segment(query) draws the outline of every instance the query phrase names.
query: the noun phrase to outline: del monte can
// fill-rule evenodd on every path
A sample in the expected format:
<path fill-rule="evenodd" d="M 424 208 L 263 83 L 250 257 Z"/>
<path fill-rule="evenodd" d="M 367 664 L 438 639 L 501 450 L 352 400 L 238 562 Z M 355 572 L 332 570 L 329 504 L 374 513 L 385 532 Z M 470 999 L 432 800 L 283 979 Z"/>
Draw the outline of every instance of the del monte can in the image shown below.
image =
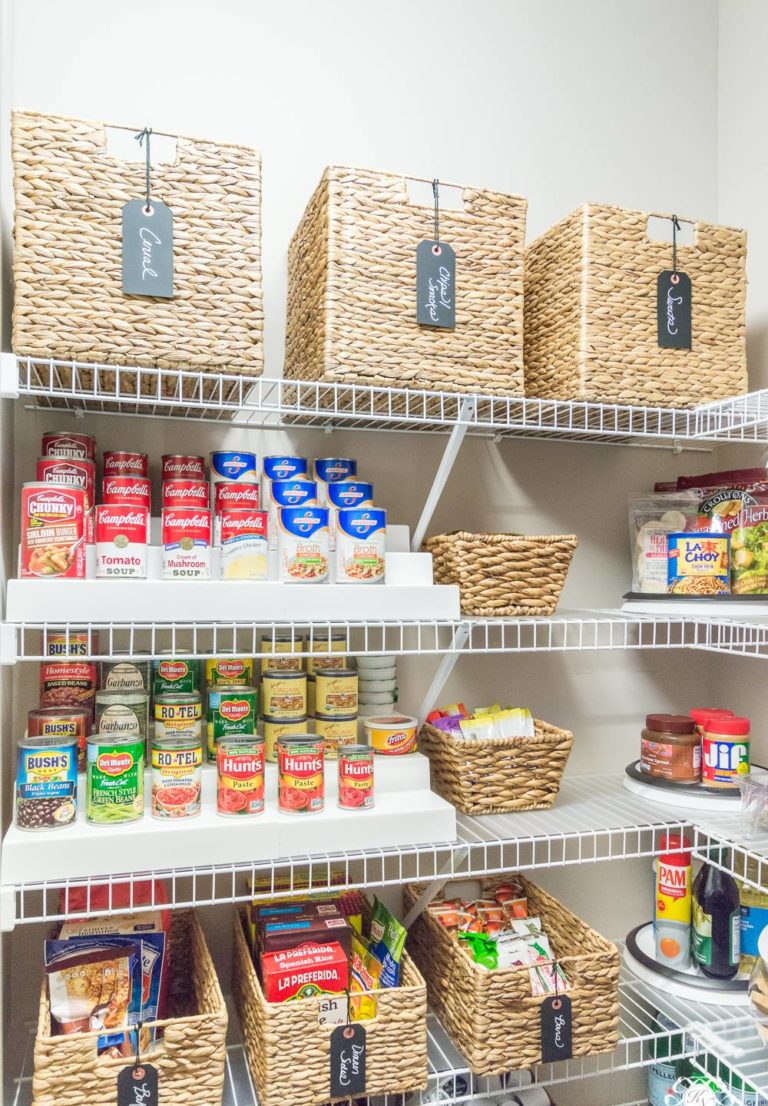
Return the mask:
<path fill-rule="evenodd" d="M 168 657 L 163 656 L 153 660 L 153 689 L 155 697 L 170 692 L 189 692 L 201 690 L 201 662 L 198 658 Z"/>
<path fill-rule="evenodd" d="M 208 761 L 216 762 L 216 746 L 221 739 L 255 733 L 257 720 L 257 692 L 254 686 L 242 684 L 213 685 L 209 690 L 208 705 L 207 737 Z"/>
<path fill-rule="evenodd" d="M 134 735 L 110 736 L 96 733 L 89 736 L 87 746 L 86 771 L 86 817 L 89 822 L 101 825 L 120 825 L 137 820 L 143 816 L 144 802 L 144 742 Z"/>

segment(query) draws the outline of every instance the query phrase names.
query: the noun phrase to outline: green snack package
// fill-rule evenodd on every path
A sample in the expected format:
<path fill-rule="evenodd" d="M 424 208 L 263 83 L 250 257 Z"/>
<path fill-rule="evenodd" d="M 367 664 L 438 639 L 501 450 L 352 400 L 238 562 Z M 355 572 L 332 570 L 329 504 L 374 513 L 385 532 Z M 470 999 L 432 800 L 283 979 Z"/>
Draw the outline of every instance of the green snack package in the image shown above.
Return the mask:
<path fill-rule="evenodd" d="M 470 932 L 458 934 L 458 940 L 466 946 L 474 961 L 488 970 L 496 970 L 498 966 L 498 952 L 496 940 L 484 934 Z"/>
<path fill-rule="evenodd" d="M 380 983 L 381 987 L 395 987 L 399 985 L 400 963 L 407 933 L 400 921 L 375 897 L 370 929 L 370 951 L 382 964 Z"/>

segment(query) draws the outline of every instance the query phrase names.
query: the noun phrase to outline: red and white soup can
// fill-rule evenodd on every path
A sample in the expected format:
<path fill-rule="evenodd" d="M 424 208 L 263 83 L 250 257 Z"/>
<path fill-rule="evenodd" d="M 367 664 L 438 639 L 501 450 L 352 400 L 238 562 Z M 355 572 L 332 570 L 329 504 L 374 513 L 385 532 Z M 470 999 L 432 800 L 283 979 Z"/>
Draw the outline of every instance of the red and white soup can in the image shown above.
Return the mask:
<path fill-rule="evenodd" d="M 42 455 L 95 460 L 96 452 L 96 440 L 92 436 L 73 432 L 55 431 L 50 431 L 43 434 L 41 449 Z"/>
<path fill-rule="evenodd" d="M 177 478 L 162 481 L 162 509 L 174 507 L 209 508 L 209 486 L 207 481 L 195 478 Z"/>
<path fill-rule="evenodd" d="M 85 539 L 87 544 L 92 544 L 94 540 L 94 532 L 92 511 L 95 501 L 95 463 L 92 459 L 55 456 L 44 456 L 38 459 L 36 466 L 36 480 L 45 483 L 81 488 L 85 493 Z"/>
<path fill-rule="evenodd" d="M 149 477 L 149 463 L 147 454 L 131 451 L 104 451 L 103 456 L 103 477 L 124 476 L 134 476 Z"/>
<path fill-rule="evenodd" d="M 86 493 L 84 488 L 35 482 L 23 485 L 21 499 L 21 578 L 84 578 L 86 573 L 85 536 Z"/>
<path fill-rule="evenodd" d="M 162 455 L 162 480 L 184 479 L 205 480 L 205 461 L 203 457 L 195 455 Z"/>
<path fill-rule="evenodd" d="M 151 513 L 151 483 L 148 477 L 140 476 L 119 475 L 117 476 L 104 476 L 102 483 L 102 500 L 104 504 L 118 504 L 122 506 L 132 506 L 145 508 L 147 512 L 147 537 L 149 541 L 149 520 Z"/>
<path fill-rule="evenodd" d="M 96 578 L 147 578 L 147 539 L 148 513 L 145 507 L 126 504 L 104 504 L 96 507 Z"/>
<path fill-rule="evenodd" d="M 162 510 L 163 579 L 170 580 L 209 579 L 211 558 L 211 511 L 207 508 L 172 507 Z"/>
<path fill-rule="evenodd" d="M 224 481 L 213 484 L 214 512 L 214 527 L 213 540 L 215 545 L 221 545 L 221 515 L 226 510 L 238 509 L 258 510 L 260 501 L 260 489 L 258 484 L 242 483 Z"/>

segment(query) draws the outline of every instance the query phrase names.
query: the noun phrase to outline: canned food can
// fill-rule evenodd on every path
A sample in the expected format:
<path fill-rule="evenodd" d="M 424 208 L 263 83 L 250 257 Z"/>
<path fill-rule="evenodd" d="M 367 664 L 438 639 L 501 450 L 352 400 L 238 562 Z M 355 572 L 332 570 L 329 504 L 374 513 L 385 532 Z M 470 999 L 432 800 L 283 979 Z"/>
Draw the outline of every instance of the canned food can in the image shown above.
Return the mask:
<path fill-rule="evenodd" d="M 147 541 L 150 537 L 151 499 L 151 483 L 148 477 L 137 475 L 118 475 L 114 476 L 104 476 L 102 482 L 102 504 L 117 504 L 122 507 L 131 506 L 144 508 L 147 512 Z"/>
<path fill-rule="evenodd" d="M 210 475 L 212 495 L 211 502 L 215 503 L 215 485 L 221 482 L 233 482 L 254 484 L 258 483 L 257 470 L 257 458 L 255 453 L 238 451 L 223 450 L 211 452 L 210 457 Z"/>
<path fill-rule="evenodd" d="M 146 743 L 148 731 L 148 708 L 149 694 L 144 691 L 97 691 L 96 696 L 96 730 L 101 737 L 107 740 L 126 737 Z"/>
<path fill-rule="evenodd" d="M 102 470 L 104 477 L 121 476 L 134 476 L 149 477 L 149 463 L 147 454 L 131 451 L 114 450 L 112 451 L 104 451 Z"/>
<path fill-rule="evenodd" d="M 85 493 L 86 542 L 91 545 L 94 539 L 92 513 L 96 499 L 95 490 L 95 462 L 87 458 L 76 458 L 52 456 L 45 456 L 38 459 L 36 466 L 36 481 L 63 486 L 81 488 Z"/>
<path fill-rule="evenodd" d="M 197 737 L 177 733 L 160 735 L 156 732 L 151 754 L 151 781 L 152 785 L 151 804 L 152 816 L 159 819 L 177 819 L 183 817 L 194 817 L 201 812 L 202 765 L 203 761 L 202 745 L 199 733 Z"/>
<path fill-rule="evenodd" d="M 329 484 L 355 478 L 357 474 L 357 461 L 352 458 L 319 458 L 314 460 L 314 473 L 318 488 L 318 503 L 322 506 L 328 506 L 328 498 L 327 489 Z"/>
<path fill-rule="evenodd" d="M 155 696 L 162 695 L 169 692 L 184 692 L 201 691 L 201 661 L 197 658 L 186 658 L 166 656 L 162 656 L 152 660 L 152 680 L 153 692 Z"/>
<path fill-rule="evenodd" d="M 238 580 L 267 580 L 268 574 L 267 513 L 262 511 L 245 509 L 225 509 L 220 516 L 221 550 L 221 567 L 223 579 Z"/>
<path fill-rule="evenodd" d="M 260 507 L 260 490 L 258 484 L 251 484 L 223 481 L 213 485 L 214 537 L 214 545 L 221 545 L 221 516 L 224 511 L 230 509 L 240 510 L 245 509 L 258 511 Z"/>
<path fill-rule="evenodd" d="M 293 455 L 270 455 L 263 458 L 263 467 L 261 487 L 261 507 L 269 510 L 270 500 L 270 490 L 272 482 L 300 478 L 306 478 L 309 470 L 307 458 Z"/>
<path fill-rule="evenodd" d="M 75 459 L 84 458 L 95 460 L 96 454 L 96 440 L 93 436 L 67 431 L 50 431 L 43 434 L 41 451 L 44 456 L 70 457 Z"/>
<path fill-rule="evenodd" d="M 265 783 L 264 742 L 256 734 L 244 734 L 238 737 L 224 738 L 218 743 L 216 751 L 217 775 L 217 813 L 223 816 L 247 816 L 262 813 L 265 806 Z"/>
<path fill-rule="evenodd" d="M 263 675 L 267 670 L 303 672 L 304 668 L 304 662 L 302 656 L 281 656 L 281 654 L 298 653 L 303 653 L 305 646 L 305 635 L 294 633 L 290 631 L 283 632 L 277 631 L 271 635 L 262 637 L 260 644 L 260 650 L 262 654 L 268 653 L 277 654 L 272 656 L 263 656 L 261 662 L 261 671 Z"/>
<path fill-rule="evenodd" d="M 311 676 L 307 675 L 307 707 L 308 715 L 314 716 L 316 712 L 316 679 L 314 675 Z"/>
<path fill-rule="evenodd" d="M 358 675 L 355 669 L 330 669 L 317 665 L 315 670 L 316 690 L 316 699 L 315 712 L 318 716 L 331 717 L 348 717 L 357 713 L 358 707 Z"/>
<path fill-rule="evenodd" d="M 317 715 L 314 718 L 314 728 L 315 734 L 323 739 L 326 759 L 336 759 L 343 747 L 354 745 L 358 744 L 358 723 L 357 714 L 346 717 L 336 717 L 330 718 Z"/>
<path fill-rule="evenodd" d="M 66 741 L 75 738 L 77 745 L 78 770 L 84 770 L 86 741 L 91 727 L 91 712 L 87 709 L 79 707 L 49 707 L 29 710 L 27 730 L 29 737 L 41 737 Z"/>
<path fill-rule="evenodd" d="M 96 531 L 96 578 L 147 578 L 147 538 L 149 527 L 149 516 L 146 508 L 133 505 L 108 504 L 95 507 Z"/>
<path fill-rule="evenodd" d="M 179 507 L 190 508 L 208 508 L 210 495 L 208 481 L 192 478 L 175 478 L 162 481 L 162 509 Z"/>
<path fill-rule="evenodd" d="M 184 479 L 205 480 L 206 476 L 205 467 L 205 461 L 202 456 L 177 454 L 179 455 L 162 455 L 161 481 L 176 479 Z"/>
<path fill-rule="evenodd" d="M 94 733 L 89 735 L 87 747 L 86 796 L 86 818 L 89 823 L 101 825 L 121 825 L 141 819 L 144 812 L 144 742 L 134 734 L 113 735 Z"/>
<path fill-rule="evenodd" d="M 270 487 L 268 514 L 269 547 L 276 550 L 278 542 L 278 522 L 282 508 L 287 507 L 301 507 L 318 506 L 316 482 L 305 478 L 279 481 L 273 481 Z"/>
<path fill-rule="evenodd" d="M 372 809 L 374 805 L 374 763 L 372 750 L 367 746 L 359 744 L 351 744 L 339 749 L 338 758 L 338 805 L 341 809 L 354 810 L 365 810 Z"/>
<path fill-rule="evenodd" d="M 330 548 L 335 550 L 337 537 L 339 511 L 343 509 L 368 507 L 372 507 L 374 491 L 372 483 L 348 479 L 328 486 L 329 528 L 329 534 Z"/>
<path fill-rule="evenodd" d="M 233 684 L 242 685 L 253 685 L 254 661 L 252 657 L 240 657 L 225 655 L 206 659 L 205 666 L 205 684 L 207 692 L 214 685 L 224 686 Z"/>
<path fill-rule="evenodd" d="M 324 809 L 324 755 L 322 738 L 307 734 L 281 737 L 277 743 L 278 757 L 278 807 L 281 812 L 304 814 L 318 813 Z"/>
<path fill-rule="evenodd" d="M 309 677 L 314 675 L 316 665 L 320 665 L 325 668 L 347 668 L 345 651 L 346 652 L 347 637 L 345 633 L 334 633 L 329 636 L 324 634 L 314 638 L 310 644 L 307 659 L 307 673 Z"/>
<path fill-rule="evenodd" d="M 382 509 L 367 508 L 345 508 L 338 511 L 336 530 L 336 582 L 340 584 L 383 584 L 385 575 L 386 511 Z"/>
<path fill-rule="evenodd" d="M 59 828 L 71 824 L 76 820 L 78 756 L 77 739 L 73 737 L 31 736 L 17 740 L 16 793 L 16 824 L 20 829 L 29 830 Z"/>
<path fill-rule="evenodd" d="M 167 508 L 162 511 L 163 579 L 209 579 L 211 558 L 211 511 L 207 508 Z"/>
<path fill-rule="evenodd" d="M 264 715 L 276 719 L 297 719 L 307 715 L 306 688 L 306 675 L 302 672 L 296 672 L 269 668 L 262 674 L 262 710 Z"/>
<path fill-rule="evenodd" d="M 299 584 L 319 583 L 327 579 L 329 566 L 328 508 L 311 507 L 282 507 L 279 512 L 278 543 L 279 579 L 284 582 Z"/>
<path fill-rule="evenodd" d="M 371 716 L 364 718 L 363 724 L 369 745 L 376 755 L 403 755 L 416 752 L 418 723 L 416 718 L 394 714 L 396 715 Z"/>
<path fill-rule="evenodd" d="M 88 631 L 68 630 L 66 631 L 44 631 L 41 637 L 41 650 L 46 657 L 80 657 L 99 652 L 99 631 Z"/>
<path fill-rule="evenodd" d="M 256 732 L 257 715 L 257 689 L 250 685 L 227 684 L 223 686 L 213 685 L 208 690 L 207 742 L 208 760 L 213 763 L 216 759 L 216 746 L 221 739 L 244 734 L 252 734 Z"/>
<path fill-rule="evenodd" d="M 262 720 L 266 760 L 270 762 L 277 762 L 277 743 L 282 736 L 305 735 L 308 731 L 308 717 L 304 716 L 293 720 L 275 719 L 263 715 Z"/>
<path fill-rule="evenodd" d="M 95 662 L 79 660 L 53 660 L 40 663 L 40 689 L 39 704 L 41 708 L 58 707 L 75 707 L 85 709 L 89 716 L 89 731 L 93 721 L 95 710 L 95 698 L 98 686 L 97 666 Z"/>
<path fill-rule="evenodd" d="M 101 662 L 100 689 L 107 691 L 151 691 L 150 674 L 150 660 L 133 656 L 122 660 L 118 659 Z"/>
<path fill-rule="evenodd" d="M 84 578 L 86 573 L 85 537 L 86 495 L 84 488 L 53 485 L 41 482 L 23 484 L 21 502 L 21 578 Z"/>
<path fill-rule="evenodd" d="M 154 702 L 155 740 L 167 738 L 180 738 L 186 741 L 202 742 L 202 701 L 200 692 L 177 692 L 156 696 Z"/>

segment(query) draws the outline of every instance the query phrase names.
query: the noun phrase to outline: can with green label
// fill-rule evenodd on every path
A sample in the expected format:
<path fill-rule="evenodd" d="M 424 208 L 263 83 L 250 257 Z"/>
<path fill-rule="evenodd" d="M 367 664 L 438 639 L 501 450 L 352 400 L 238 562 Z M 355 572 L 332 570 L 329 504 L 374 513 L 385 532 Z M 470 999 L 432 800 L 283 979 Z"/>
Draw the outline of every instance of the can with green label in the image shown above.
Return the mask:
<path fill-rule="evenodd" d="M 86 821 L 100 825 L 120 825 L 138 820 L 144 815 L 144 741 L 136 735 L 112 736 L 96 733 L 88 736 L 86 760 Z"/>
<path fill-rule="evenodd" d="M 257 723 L 257 689 L 251 685 L 235 684 L 210 686 L 208 698 L 207 740 L 208 762 L 216 762 L 216 745 L 220 739 L 246 734 L 255 734 Z"/>
<path fill-rule="evenodd" d="M 167 657 L 153 658 L 153 690 L 155 696 L 177 692 L 189 693 L 194 692 L 201 692 L 201 660 L 197 658 L 189 658 Z"/>

